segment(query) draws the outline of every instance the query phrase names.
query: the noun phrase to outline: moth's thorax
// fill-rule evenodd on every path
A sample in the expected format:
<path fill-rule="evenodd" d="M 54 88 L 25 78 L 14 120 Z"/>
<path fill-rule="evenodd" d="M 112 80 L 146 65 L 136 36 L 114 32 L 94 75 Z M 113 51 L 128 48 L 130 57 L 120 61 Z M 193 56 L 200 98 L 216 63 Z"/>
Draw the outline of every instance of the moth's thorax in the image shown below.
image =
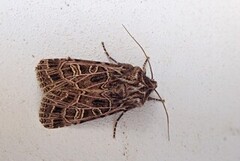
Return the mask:
<path fill-rule="evenodd" d="M 146 73 L 139 67 L 133 67 L 128 73 L 125 77 L 126 85 L 127 85 L 128 97 L 135 102 L 137 106 L 139 106 L 143 105 L 151 93 L 157 86 L 157 82 L 150 78 L 146 76 Z"/>

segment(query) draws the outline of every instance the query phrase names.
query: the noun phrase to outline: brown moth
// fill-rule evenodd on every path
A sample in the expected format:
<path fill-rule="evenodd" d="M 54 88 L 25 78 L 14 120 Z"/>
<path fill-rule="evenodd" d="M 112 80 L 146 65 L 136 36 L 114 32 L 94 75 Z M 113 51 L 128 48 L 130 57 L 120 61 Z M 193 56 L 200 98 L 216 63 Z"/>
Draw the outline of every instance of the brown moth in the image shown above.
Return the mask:
<path fill-rule="evenodd" d="M 163 100 L 156 90 L 157 83 L 153 78 L 152 71 L 148 56 L 140 45 L 128 31 L 124 26 L 123 26 L 128 33 L 139 46 L 145 54 L 146 58 L 142 68 L 128 64 L 120 63 L 113 59 L 108 53 L 102 41 L 102 45 L 106 55 L 112 63 L 75 59 L 68 58 L 66 59 L 44 59 L 40 61 L 36 68 L 37 78 L 44 93 L 44 97 L 42 99 L 39 113 L 40 121 L 45 128 L 55 128 L 67 126 L 74 124 L 78 124 L 120 112 L 121 113 L 114 125 L 113 137 L 115 137 L 116 129 L 118 122 L 125 112 L 136 107 L 142 106 L 147 100 L 152 100 L 161 101 L 164 107 L 167 116 L 168 130 L 168 139 L 169 137 L 169 117 Z M 149 64 L 151 72 L 151 79 L 146 74 L 146 64 Z M 150 95 L 154 90 L 159 98 L 150 97 Z"/>

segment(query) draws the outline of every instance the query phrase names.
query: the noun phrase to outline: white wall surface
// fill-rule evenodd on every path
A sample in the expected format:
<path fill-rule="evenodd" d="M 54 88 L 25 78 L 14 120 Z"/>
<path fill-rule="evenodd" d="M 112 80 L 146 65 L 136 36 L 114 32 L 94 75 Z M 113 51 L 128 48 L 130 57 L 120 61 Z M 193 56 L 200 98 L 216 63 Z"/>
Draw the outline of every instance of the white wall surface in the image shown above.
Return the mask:
<path fill-rule="evenodd" d="M 128 0 L 57 0 L 0 0 L 0 157 L 1 161 L 94 161 L 187 161 L 235 161 L 240 160 L 240 5 L 240 0 L 178 0 L 174 1 L 168 0 Z M 119 123 L 116 140 L 112 138 L 113 124 L 118 115 L 111 116 L 79 125 L 53 130 L 45 129 L 39 121 L 38 114 L 42 93 L 38 85 L 34 68 L 42 58 L 70 57 L 84 59 L 107 61 L 100 44 L 103 40 L 108 50 L 115 59 L 121 62 L 142 66 L 144 60 L 144 56 L 140 49 L 131 39 L 123 29 L 122 24 L 126 25 L 129 30 L 142 45 L 150 56 L 155 78 L 158 82 L 158 90 L 165 99 L 170 117 L 170 129 L 171 141 L 167 141 L 166 117 L 161 104 L 157 102 L 147 102 L 143 107 L 127 112 Z"/>

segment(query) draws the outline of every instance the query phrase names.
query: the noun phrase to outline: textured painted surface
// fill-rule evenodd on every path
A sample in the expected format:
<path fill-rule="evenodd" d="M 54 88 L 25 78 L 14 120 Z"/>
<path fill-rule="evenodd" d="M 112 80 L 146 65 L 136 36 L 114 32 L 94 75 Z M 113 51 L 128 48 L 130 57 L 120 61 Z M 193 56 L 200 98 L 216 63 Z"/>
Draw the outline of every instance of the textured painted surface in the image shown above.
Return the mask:
<path fill-rule="evenodd" d="M 229 160 L 233 161 L 240 160 L 239 150 L 240 146 L 240 85 L 240 44 L 240 4 L 238 0 L 206 1 L 208 0 L 186 1 L 128 1 L 124 0 L 114 1 L 101 0 L 97 1 L 83 1 L 71 0 L 63 1 L 43 0 L 14 1 L 0 0 L 0 7 L 0 138 L 0 160 L 9 161 L 18 160 L 35 161 L 66 160 L 70 161 L 125 160 L 151 161 L 164 160 L 173 161 L 180 160 L 189 161 L 193 160 L 204 161 L 218 160 L 222 161 Z M 42 94 L 38 86 L 34 69 L 40 59 L 58 57 L 69 57 L 94 60 L 107 60 L 100 43 L 104 41 L 109 52 L 117 61 L 142 65 L 144 57 L 140 50 L 123 29 L 121 24 L 125 25 L 150 55 L 155 74 L 155 78 L 159 84 L 158 90 L 165 99 L 171 119 L 171 142 L 167 141 L 166 119 L 160 103 L 148 102 L 144 107 L 128 112 L 119 123 L 116 140 L 112 139 L 113 123 L 117 115 L 76 126 L 53 130 L 45 129 L 38 120 L 38 111 Z"/>

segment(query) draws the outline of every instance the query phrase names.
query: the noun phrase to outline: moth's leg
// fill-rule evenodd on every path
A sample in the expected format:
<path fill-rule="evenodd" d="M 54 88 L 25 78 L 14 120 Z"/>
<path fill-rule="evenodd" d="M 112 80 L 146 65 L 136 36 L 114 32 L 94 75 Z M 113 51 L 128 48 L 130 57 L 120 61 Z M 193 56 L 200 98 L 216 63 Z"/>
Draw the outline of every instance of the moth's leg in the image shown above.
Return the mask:
<path fill-rule="evenodd" d="M 152 100 L 155 101 L 159 101 L 163 103 L 166 101 L 163 99 L 156 98 L 150 97 L 148 97 L 148 101 Z"/>
<path fill-rule="evenodd" d="M 115 138 L 116 134 L 116 130 L 118 122 L 121 118 L 123 115 L 127 110 L 125 111 L 123 111 L 119 116 L 115 122 L 114 127 L 113 134 L 113 138 Z"/>
<path fill-rule="evenodd" d="M 151 57 L 146 57 L 146 59 L 143 65 L 143 70 L 146 74 L 146 65 L 150 58 Z"/>
<path fill-rule="evenodd" d="M 117 65 L 118 63 L 118 62 L 110 56 L 105 47 L 104 42 L 102 42 L 102 46 L 106 55 L 107 55 L 108 59 L 116 63 Z"/>

